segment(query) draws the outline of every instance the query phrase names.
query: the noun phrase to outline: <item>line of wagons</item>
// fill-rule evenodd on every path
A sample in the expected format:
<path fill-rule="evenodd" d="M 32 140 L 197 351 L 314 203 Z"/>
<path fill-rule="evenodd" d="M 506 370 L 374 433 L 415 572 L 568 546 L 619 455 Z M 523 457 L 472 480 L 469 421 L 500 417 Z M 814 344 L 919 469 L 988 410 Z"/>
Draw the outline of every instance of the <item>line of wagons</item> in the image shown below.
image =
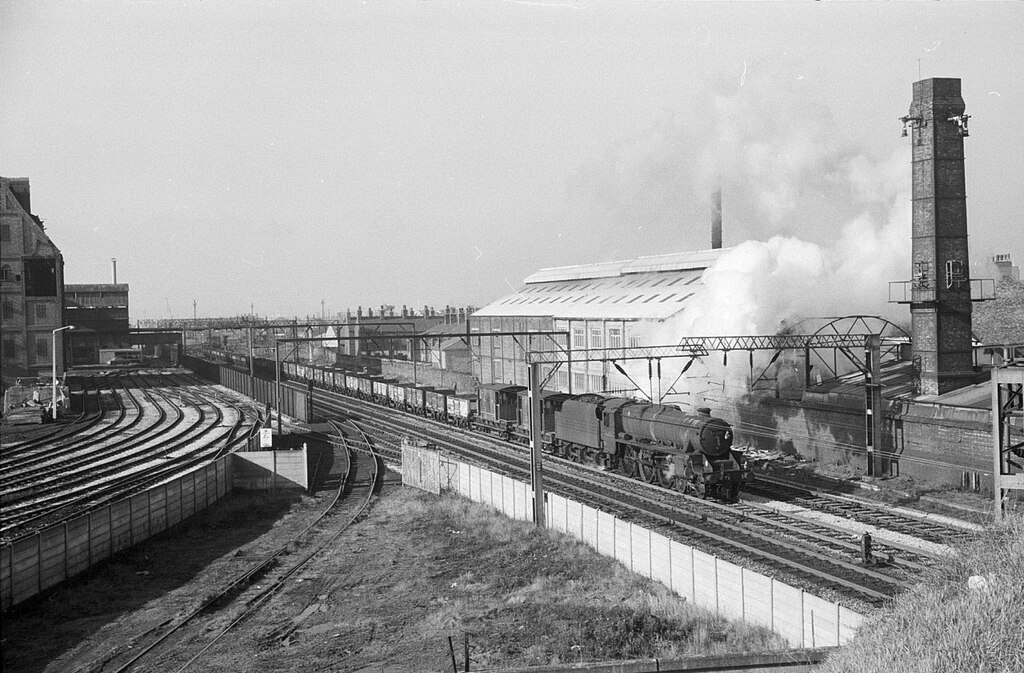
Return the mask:
<path fill-rule="evenodd" d="M 752 478 L 742 451 L 733 449 L 733 431 L 726 421 L 712 416 L 706 407 L 692 414 L 675 406 L 648 403 L 628 398 L 589 393 L 578 395 L 547 391 L 541 392 L 541 411 L 543 450 L 561 457 L 620 471 L 630 477 L 701 496 L 710 495 L 734 501 L 745 483 Z M 287 361 L 282 366 L 285 378 L 314 386 L 522 444 L 529 444 L 529 412 L 528 389 L 522 386 L 503 384 L 484 384 L 472 394 L 401 382 L 387 377 Z M 222 354 L 237 365 L 246 365 L 245 355 Z"/>

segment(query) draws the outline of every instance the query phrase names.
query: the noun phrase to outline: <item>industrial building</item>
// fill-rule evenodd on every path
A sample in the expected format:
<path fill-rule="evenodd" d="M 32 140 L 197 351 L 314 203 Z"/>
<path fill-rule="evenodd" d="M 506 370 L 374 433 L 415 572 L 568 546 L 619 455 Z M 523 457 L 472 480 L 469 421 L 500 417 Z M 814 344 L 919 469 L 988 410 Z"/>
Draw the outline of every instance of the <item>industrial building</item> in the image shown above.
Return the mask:
<path fill-rule="evenodd" d="M 532 350 L 553 350 L 568 346 L 567 350 L 607 348 L 614 349 L 647 345 L 658 326 L 683 311 L 698 290 L 702 274 L 725 250 L 714 249 L 643 257 L 632 260 L 543 269 L 526 278 L 521 289 L 484 307 L 472 316 L 469 334 L 522 333 L 492 338 L 471 338 L 473 374 L 483 383 L 499 382 L 526 385 L 528 374 L 525 354 Z M 547 385 L 549 389 L 572 393 L 601 392 L 632 394 L 636 387 L 609 362 L 574 362 L 570 361 L 558 368 Z M 547 336 L 530 336 L 526 332 L 548 332 Z"/>
<path fill-rule="evenodd" d="M 101 363 L 100 351 L 110 349 L 128 349 L 131 345 L 129 314 L 129 285 L 113 283 L 109 284 L 69 284 L 64 287 L 65 317 L 68 325 L 74 325 L 76 329 L 68 333 L 68 366 L 96 364 Z"/>
<path fill-rule="evenodd" d="M 64 325 L 63 260 L 61 252 L 46 233 L 42 219 L 32 213 L 29 180 L 25 178 L 0 178 L 0 304 L 2 311 L 2 384 L 5 388 L 14 384 L 18 377 L 50 377 L 54 359 L 54 351 L 62 353 L 66 331 L 56 331 Z M 56 357 L 58 375 L 63 372 L 63 358 Z"/>

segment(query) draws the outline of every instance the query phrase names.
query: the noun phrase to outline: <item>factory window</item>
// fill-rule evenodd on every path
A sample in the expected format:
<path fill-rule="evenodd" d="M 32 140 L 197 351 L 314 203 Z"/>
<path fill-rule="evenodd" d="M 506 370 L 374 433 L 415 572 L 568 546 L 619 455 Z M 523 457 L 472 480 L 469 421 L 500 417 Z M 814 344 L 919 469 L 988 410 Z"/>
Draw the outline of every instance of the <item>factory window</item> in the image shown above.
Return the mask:
<path fill-rule="evenodd" d="M 49 352 L 49 343 L 46 337 L 37 337 L 36 342 L 36 355 L 39 357 L 44 357 L 48 356 Z"/>
<path fill-rule="evenodd" d="M 640 340 L 639 336 L 629 336 L 629 348 L 640 348 Z"/>
<path fill-rule="evenodd" d="M 0 241 L 5 242 L 11 242 L 11 228 L 9 224 L 0 225 Z"/>
<path fill-rule="evenodd" d="M 601 328 L 590 328 L 590 348 L 603 348 L 603 337 Z"/>
<path fill-rule="evenodd" d="M 609 328 L 608 333 L 608 348 L 621 348 L 622 344 L 622 337 L 621 328 Z"/>
<path fill-rule="evenodd" d="M 574 327 L 573 330 L 573 348 L 585 348 L 586 346 L 585 336 L 584 329 L 580 327 Z"/>
<path fill-rule="evenodd" d="M 25 258 L 24 262 L 25 280 L 25 295 L 32 297 L 55 297 L 57 293 L 56 258 Z"/>
<path fill-rule="evenodd" d="M 586 382 L 586 375 L 582 373 L 576 372 L 573 375 L 573 381 L 574 391 L 577 393 L 585 392 Z"/>
<path fill-rule="evenodd" d="M 13 304 L 9 299 L 4 299 L 0 308 L 0 317 L 5 320 L 10 319 L 14 317 L 14 311 Z"/>
<path fill-rule="evenodd" d="M 45 320 L 47 317 L 47 304 L 35 304 L 35 316 L 37 320 Z"/>
<path fill-rule="evenodd" d="M 3 342 L 3 357 L 7 359 L 12 359 L 16 357 L 16 342 L 12 339 L 5 339 Z"/>
<path fill-rule="evenodd" d="M 594 392 L 599 392 L 603 390 L 603 379 L 601 375 L 590 375 L 590 390 Z"/>

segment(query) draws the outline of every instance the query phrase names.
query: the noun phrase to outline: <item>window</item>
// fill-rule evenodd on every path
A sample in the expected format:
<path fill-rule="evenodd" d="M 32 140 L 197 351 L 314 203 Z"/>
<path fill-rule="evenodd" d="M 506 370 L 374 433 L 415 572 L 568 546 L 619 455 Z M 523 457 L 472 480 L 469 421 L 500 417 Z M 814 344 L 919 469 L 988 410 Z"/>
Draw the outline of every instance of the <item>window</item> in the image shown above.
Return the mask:
<path fill-rule="evenodd" d="M 629 336 L 629 348 L 640 348 L 640 338 L 637 336 Z"/>
<path fill-rule="evenodd" d="M 584 329 L 580 327 L 574 327 L 573 330 L 573 348 L 586 348 L 586 345 Z"/>
<path fill-rule="evenodd" d="M 603 390 L 603 377 L 600 375 L 590 375 L 590 391 L 599 392 Z"/>
<path fill-rule="evenodd" d="M 49 340 L 45 337 L 37 337 L 36 342 L 36 355 L 39 357 L 45 357 L 49 355 Z"/>
<path fill-rule="evenodd" d="M 0 310 L 0 316 L 2 316 L 2 319 L 6 320 L 10 319 L 14 317 L 14 307 L 12 302 L 8 299 L 3 299 L 2 304 Z"/>
<path fill-rule="evenodd" d="M 622 347 L 622 337 L 621 328 L 608 328 L 608 347 L 613 349 Z"/>
<path fill-rule="evenodd" d="M 24 262 L 25 282 L 25 295 L 31 297 L 57 297 L 56 258 L 25 258 Z"/>
<path fill-rule="evenodd" d="M 13 359 L 16 354 L 16 342 L 12 339 L 5 339 L 3 342 L 3 357 L 6 359 Z"/>
<path fill-rule="evenodd" d="M 9 224 L 0 225 L 0 241 L 5 242 L 11 242 L 11 228 Z"/>
<path fill-rule="evenodd" d="M 47 317 L 47 304 L 35 304 L 35 316 L 37 320 L 45 320 Z"/>
<path fill-rule="evenodd" d="M 586 386 L 586 376 L 584 373 L 574 372 L 573 375 L 573 382 L 574 392 L 578 393 L 583 392 Z"/>
<path fill-rule="evenodd" d="M 603 348 L 603 337 L 602 330 L 599 326 L 598 328 L 590 328 L 590 348 Z"/>

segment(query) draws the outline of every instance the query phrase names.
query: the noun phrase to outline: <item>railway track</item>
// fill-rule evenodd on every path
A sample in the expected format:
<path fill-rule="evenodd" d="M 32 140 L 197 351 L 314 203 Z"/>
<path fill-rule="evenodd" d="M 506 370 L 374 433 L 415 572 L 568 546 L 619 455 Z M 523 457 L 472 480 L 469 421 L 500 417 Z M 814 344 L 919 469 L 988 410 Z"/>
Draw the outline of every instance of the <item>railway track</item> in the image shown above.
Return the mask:
<path fill-rule="evenodd" d="M 383 477 L 383 465 L 370 440 L 356 424 L 348 422 L 335 424 L 337 435 L 325 438 L 334 448 L 333 468 L 323 483 L 333 485 L 334 493 L 327 506 L 311 523 L 289 535 L 285 542 L 256 562 L 241 569 L 222 584 L 222 588 L 178 619 L 165 622 L 143 634 L 137 642 L 125 646 L 88 666 L 89 670 L 113 671 L 119 673 L 130 671 L 173 671 L 198 670 L 204 658 L 215 652 L 218 644 L 240 624 L 268 606 L 298 573 L 315 565 L 319 556 L 365 513 Z M 303 582 L 302 591 L 308 594 L 307 606 L 336 587 L 329 573 L 322 573 L 321 579 Z M 309 609 L 304 609 L 294 614 L 279 615 L 274 637 L 285 640 L 301 624 Z"/>
<path fill-rule="evenodd" d="M 798 586 L 824 586 L 838 595 L 875 606 L 905 589 L 914 575 L 928 568 L 941 553 L 910 545 L 878 544 L 870 563 L 863 562 L 861 542 L 846 530 L 796 517 L 764 504 L 749 502 L 725 504 L 671 492 L 553 457 L 545 457 L 545 479 L 550 489 L 625 517 L 653 519 L 689 544 L 721 555 L 724 549 L 731 549 L 739 557 L 768 567 L 774 575 L 796 576 Z M 449 426 L 355 400 L 346 396 L 317 391 L 319 408 L 335 408 L 339 413 L 358 414 L 379 428 L 378 443 L 396 445 L 402 435 L 414 436 L 435 443 L 496 467 L 513 477 L 528 481 L 528 454 L 519 445 L 462 432 L 455 434 Z M 913 519 L 900 526 L 903 534 L 914 534 Z M 929 536 L 930 524 L 918 531 L 925 539 Z M 883 522 L 886 514 L 881 510 L 876 521 Z"/>
<path fill-rule="evenodd" d="M 751 494 L 763 496 L 774 501 L 791 502 L 807 509 L 845 518 L 867 526 L 872 526 L 911 536 L 937 544 L 948 544 L 968 540 L 972 533 L 968 530 L 908 516 L 892 510 L 840 495 L 825 493 L 769 476 L 759 476 L 758 480 L 748 489 Z"/>
<path fill-rule="evenodd" d="M 22 443 L 19 450 L 11 450 L 0 469 L 3 486 L 0 495 L 3 506 L 0 536 L 13 539 L 137 491 L 219 456 L 222 452 L 246 440 L 253 427 L 251 405 L 212 390 L 192 378 L 163 378 L 165 384 L 145 374 L 117 377 L 113 397 L 118 403 L 105 422 L 97 422 L 65 443 L 39 446 Z"/>

